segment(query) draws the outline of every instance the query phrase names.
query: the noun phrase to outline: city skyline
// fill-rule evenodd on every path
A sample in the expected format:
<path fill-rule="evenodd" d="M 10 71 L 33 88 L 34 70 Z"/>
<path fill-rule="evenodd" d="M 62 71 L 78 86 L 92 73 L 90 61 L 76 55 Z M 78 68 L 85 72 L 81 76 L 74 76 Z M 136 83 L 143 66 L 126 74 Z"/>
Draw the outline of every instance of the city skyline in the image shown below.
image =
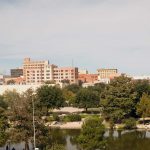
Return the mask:
<path fill-rule="evenodd" d="M 149 58 L 150 52 L 150 23 L 149 19 L 150 15 L 150 1 L 146 0 L 128 0 L 124 1 L 116 0 L 63 0 L 65 1 L 57 0 L 46 0 L 42 1 L 38 0 L 1 0 L 0 3 L 0 72 L 4 72 L 8 73 L 9 69 L 21 66 L 23 58 L 29 57 L 40 60 L 50 60 L 50 64 L 55 64 L 61 66 L 71 66 L 73 61 L 75 66 L 83 69 L 87 69 L 94 74 L 98 68 L 116 68 L 121 72 L 135 75 L 150 74 Z"/>

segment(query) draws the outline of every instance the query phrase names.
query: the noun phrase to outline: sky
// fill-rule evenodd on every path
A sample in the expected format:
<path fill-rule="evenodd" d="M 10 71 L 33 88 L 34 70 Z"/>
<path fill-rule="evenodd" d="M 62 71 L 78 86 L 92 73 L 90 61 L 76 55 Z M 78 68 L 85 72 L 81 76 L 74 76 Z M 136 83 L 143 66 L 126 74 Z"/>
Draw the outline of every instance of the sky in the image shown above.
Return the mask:
<path fill-rule="evenodd" d="M 21 67 L 24 57 L 29 57 L 34 60 L 49 60 L 51 64 L 55 64 L 59 66 L 71 66 L 73 60 L 73 65 L 78 67 L 81 69 L 87 69 L 94 74 L 98 68 L 118 68 L 119 72 L 135 75 L 150 75 L 150 4 L 150 0 L 0 0 L 0 73 L 8 73 L 10 68 Z"/>

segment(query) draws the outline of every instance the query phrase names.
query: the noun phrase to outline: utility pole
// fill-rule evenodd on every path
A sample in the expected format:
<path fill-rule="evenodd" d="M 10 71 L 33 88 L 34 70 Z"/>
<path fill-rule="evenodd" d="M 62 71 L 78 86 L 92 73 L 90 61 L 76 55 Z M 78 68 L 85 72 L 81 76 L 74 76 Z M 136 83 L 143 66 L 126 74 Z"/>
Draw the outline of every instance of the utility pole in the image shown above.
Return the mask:
<path fill-rule="evenodd" d="M 33 135 L 34 133 L 33 137 L 33 141 L 34 141 L 33 145 L 33 149 L 35 150 L 36 146 L 36 142 L 35 133 L 35 112 L 34 101 L 33 96 L 32 94 L 32 99 L 33 113 L 33 131 L 34 131 Z"/>

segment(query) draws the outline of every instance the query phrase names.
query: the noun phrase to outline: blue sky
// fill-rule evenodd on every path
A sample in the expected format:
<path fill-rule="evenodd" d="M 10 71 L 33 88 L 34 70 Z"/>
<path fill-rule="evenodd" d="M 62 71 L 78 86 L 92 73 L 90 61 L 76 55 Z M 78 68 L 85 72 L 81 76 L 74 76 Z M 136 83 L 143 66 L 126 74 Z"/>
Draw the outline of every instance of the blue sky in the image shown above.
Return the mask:
<path fill-rule="evenodd" d="M 7 73 L 10 68 L 17 67 L 22 65 L 22 59 L 25 57 L 30 57 L 33 59 L 49 59 L 51 63 L 61 66 L 70 66 L 72 63 L 72 58 L 74 61 L 74 65 L 82 69 L 87 69 L 94 73 L 99 68 L 118 68 L 120 72 L 125 72 L 129 74 L 136 74 L 140 75 L 145 74 L 150 74 L 149 56 L 150 56 L 150 0 L 0 0 L 0 72 Z"/>

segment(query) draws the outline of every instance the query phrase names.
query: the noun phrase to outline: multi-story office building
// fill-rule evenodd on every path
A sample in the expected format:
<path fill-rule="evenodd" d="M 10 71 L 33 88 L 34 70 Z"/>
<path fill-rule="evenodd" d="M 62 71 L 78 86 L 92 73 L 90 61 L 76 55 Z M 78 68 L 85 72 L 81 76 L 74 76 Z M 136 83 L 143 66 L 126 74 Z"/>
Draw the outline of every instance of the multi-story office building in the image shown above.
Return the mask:
<path fill-rule="evenodd" d="M 23 76 L 23 69 L 17 68 L 16 69 L 12 69 L 10 70 L 11 74 L 11 77 L 14 78 L 18 77 Z"/>
<path fill-rule="evenodd" d="M 57 83 L 62 82 L 64 80 L 68 80 L 70 84 L 74 83 L 78 83 L 78 68 L 74 67 L 61 67 L 59 68 L 54 68 L 54 79 L 56 82 Z"/>
<path fill-rule="evenodd" d="M 58 67 L 52 64 L 51 66 L 49 63 L 49 61 L 33 61 L 29 58 L 25 58 L 23 64 L 23 75 L 25 79 L 27 85 L 28 84 L 39 84 L 44 82 L 53 80 L 54 79 L 53 74 L 54 76 L 54 68 Z"/>
<path fill-rule="evenodd" d="M 104 79 L 108 78 L 108 79 L 112 78 L 116 76 L 118 76 L 118 70 L 116 69 L 99 69 L 97 70 L 98 72 L 99 79 Z"/>

